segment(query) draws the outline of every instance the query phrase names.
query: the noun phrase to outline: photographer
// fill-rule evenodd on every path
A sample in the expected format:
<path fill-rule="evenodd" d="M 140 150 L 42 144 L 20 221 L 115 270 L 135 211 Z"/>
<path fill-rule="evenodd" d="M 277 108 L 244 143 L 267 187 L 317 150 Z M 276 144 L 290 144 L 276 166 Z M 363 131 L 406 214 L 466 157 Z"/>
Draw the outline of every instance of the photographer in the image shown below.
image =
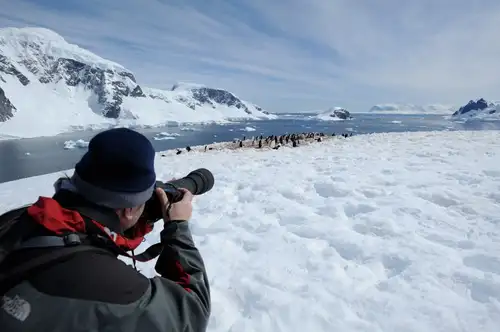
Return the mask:
<path fill-rule="evenodd" d="M 73 177 L 60 179 L 55 184 L 56 193 L 52 198 L 40 197 L 38 201 L 20 212 L 8 238 L 14 238 L 16 232 L 22 235 L 18 245 L 0 264 L 0 282 L 1 295 L 0 326 L 1 332 L 44 331 L 58 332 L 83 331 L 128 331 L 132 332 L 205 331 L 210 313 L 210 293 L 203 260 L 194 244 L 188 225 L 192 210 L 192 193 L 185 189 L 179 189 L 184 196 L 176 203 L 169 202 L 165 191 L 155 187 L 156 177 L 154 166 L 155 151 L 147 137 L 129 129 L 119 128 L 98 133 L 90 142 L 88 151 L 76 165 Z M 164 220 L 155 225 L 164 229 L 160 232 L 161 244 L 150 247 L 144 255 L 130 256 L 134 261 L 140 256 L 145 260 L 159 254 L 155 269 L 159 276 L 149 279 L 117 258 L 118 255 L 127 255 L 142 243 L 144 235 L 151 231 L 154 220 L 148 220 L 146 203 L 155 194 Z"/>

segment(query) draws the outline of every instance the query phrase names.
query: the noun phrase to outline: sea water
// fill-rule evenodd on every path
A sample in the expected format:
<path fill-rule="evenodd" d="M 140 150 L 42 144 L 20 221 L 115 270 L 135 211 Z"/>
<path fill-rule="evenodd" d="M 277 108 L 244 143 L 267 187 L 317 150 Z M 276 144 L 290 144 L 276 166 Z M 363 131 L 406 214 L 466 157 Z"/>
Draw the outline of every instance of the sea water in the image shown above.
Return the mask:
<path fill-rule="evenodd" d="M 282 114 L 279 119 L 273 120 L 246 121 L 234 122 L 222 125 L 182 125 L 174 124 L 164 127 L 136 129 L 151 139 L 155 149 L 159 151 L 189 146 L 206 145 L 213 143 L 264 135 L 264 136 L 306 132 L 322 132 L 326 135 L 348 133 L 355 135 L 384 132 L 424 131 L 447 130 L 467 130 L 500 129 L 500 124 L 496 123 L 477 122 L 459 123 L 441 115 L 353 114 L 353 119 L 344 121 L 321 121 L 308 114 Z M 69 149 L 65 142 L 79 140 L 88 141 L 98 131 L 81 131 L 61 134 L 56 136 L 25 139 L 8 140 L 0 141 L 0 183 L 27 177 L 59 171 L 72 168 L 87 149 L 83 146 Z"/>

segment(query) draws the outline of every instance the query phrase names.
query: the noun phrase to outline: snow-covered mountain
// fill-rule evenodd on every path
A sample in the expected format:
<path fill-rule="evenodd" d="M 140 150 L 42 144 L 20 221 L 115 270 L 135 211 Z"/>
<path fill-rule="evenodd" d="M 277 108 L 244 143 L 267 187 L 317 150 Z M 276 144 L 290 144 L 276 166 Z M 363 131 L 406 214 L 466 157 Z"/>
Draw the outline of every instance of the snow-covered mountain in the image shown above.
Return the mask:
<path fill-rule="evenodd" d="M 422 105 L 406 104 L 393 103 L 391 104 L 381 104 L 373 106 L 369 111 L 369 113 L 394 114 L 451 114 L 453 111 L 453 107 L 449 105 L 443 105 L 437 104 L 420 106 Z"/>
<path fill-rule="evenodd" d="M 352 118 L 349 112 L 345 108 L 339 107 L 335 107 L 331 108 L 326 111 L 321 112 L 314 117 L 317 119 L 329 121 L 338 121 L 350 119 Z"/>
<path fill-rule="evenodd" d="M 53 135 L 67 130 L 119 125 L 137 126 L 146 125 L 151 126 L 160 125 L 170 122 L 220 122 L 237 119 L 259 119 L 276 117 L 253 104 L 242 100 L 230 92 L 200 85 L 186 84 L 176 84 L 168 91 L 144 87 L 137 82 L 133 73 L 121 65 L 102 58 L 78 46 L 69 43 L 62 37 L 53 31 L 41 28 L 0 28 L 0 135 L 10 135 L 22 137 Z"/>
<path fill-rule="evenodd" d="M 453 119 L 462 119 L 467 120 L 471 119 L 492 120 L 500 120 L 500 102 L 487 102 L 484 98 L 480 98 L 476 100 L 471 100 L 465 105 L 459 108 L 452 116 Z"/>

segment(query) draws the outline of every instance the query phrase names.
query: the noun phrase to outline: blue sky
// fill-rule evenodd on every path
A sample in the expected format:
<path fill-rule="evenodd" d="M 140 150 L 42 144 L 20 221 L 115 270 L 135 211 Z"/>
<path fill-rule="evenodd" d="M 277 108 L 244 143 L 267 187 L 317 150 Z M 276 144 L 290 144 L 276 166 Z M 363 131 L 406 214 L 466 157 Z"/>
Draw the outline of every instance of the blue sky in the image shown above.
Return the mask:
<path fill-rule="evenodd" d="M 227 89 L 244 99 L 254 102 L 271 111 L 290 112 L 324 109 L 334 106 L 343 106 L 355 111 L 363 111 L 378 103 L 399 102 L 421 104 L 462 104 L 474 98 L 500 99 L 500 0 L 376 0 L 110 0 L 0 0 L 0 26 L 41 26 L 54 30 L 68 40 L 125 66 L 135 74 L 140 84 L 160 88 L 169 88 L 177 81 L 194 82 Z"/>

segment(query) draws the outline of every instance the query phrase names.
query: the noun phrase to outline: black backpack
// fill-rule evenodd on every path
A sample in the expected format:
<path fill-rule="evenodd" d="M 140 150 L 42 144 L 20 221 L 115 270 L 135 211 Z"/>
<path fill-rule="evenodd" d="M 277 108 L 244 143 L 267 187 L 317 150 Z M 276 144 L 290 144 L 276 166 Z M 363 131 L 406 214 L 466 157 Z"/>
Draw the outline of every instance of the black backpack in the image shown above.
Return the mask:
<path fill-rule="evenodd" d="M 24 276 L 35 269 L 54 263 L 68 256 L 81 251 L 107 251 L 107 249 L 89 245 L 82 243 L 79 236 L 68 236 L 58 243 L 50 240 L 57 237 L 45 237 L 35 238 L 41 240 L 35 245 L 31 246 L 23 241 L 34 225 L 26 214 L 27 208 L 31 205 L 27 205 L 7 212 L 0 216 L 0 268 L 9 254 L 22 249 L 37 247 L 62 247 L 57 250 L 52 250 L 15 266 L 9 269 L 0 269 L 0 285 L 5 285 L 10 284 L 14 281 L 18 281 L 22 280 Z"/>
<path fill-rule="evenodd" d="M 145 262 L 155 258 L 159 256 L 163 249 L 163 243 L 157 243 L 152 245 L 142 253 L 137 255 L 131 255 L 124 251 L 116 248 L 112 243 L 107 242 L 102 237 L 98 237 L 72 233 L 65 236 L 38 236 L 25 240 L 27 236 L 32 232 L 34 225 L 27 213 L 27 209 L 31 204 L 12 210 L 0 215 L 0 285 L 15 285 L 16 281 L 21 281 L 24 277 L 34 270 L 57 262 L 75 253 L 83 251 L 93 251 L 109 253 L 111 251 L 118 255 L 121 255 L 132 259 L 134 268 L 136 269 L 136 261 Z M 32 248 L 48 248 L 50 247 L 60 247 L 56 250 L 51 250 L 44 254 L 38 255 L 32 259 L 23 262 L 9 269 L 3 269 L 2 264 L 8 255 L 18 250 L 22 250 Z M 171 229 L 175 231 L 175 224 L 171 224 L 164 229 Z M 91 220 L 84 214 L 80 213 L 84 220 Z M 0 286 L 0 293 L 4 293 L 4 288 Z"/>

